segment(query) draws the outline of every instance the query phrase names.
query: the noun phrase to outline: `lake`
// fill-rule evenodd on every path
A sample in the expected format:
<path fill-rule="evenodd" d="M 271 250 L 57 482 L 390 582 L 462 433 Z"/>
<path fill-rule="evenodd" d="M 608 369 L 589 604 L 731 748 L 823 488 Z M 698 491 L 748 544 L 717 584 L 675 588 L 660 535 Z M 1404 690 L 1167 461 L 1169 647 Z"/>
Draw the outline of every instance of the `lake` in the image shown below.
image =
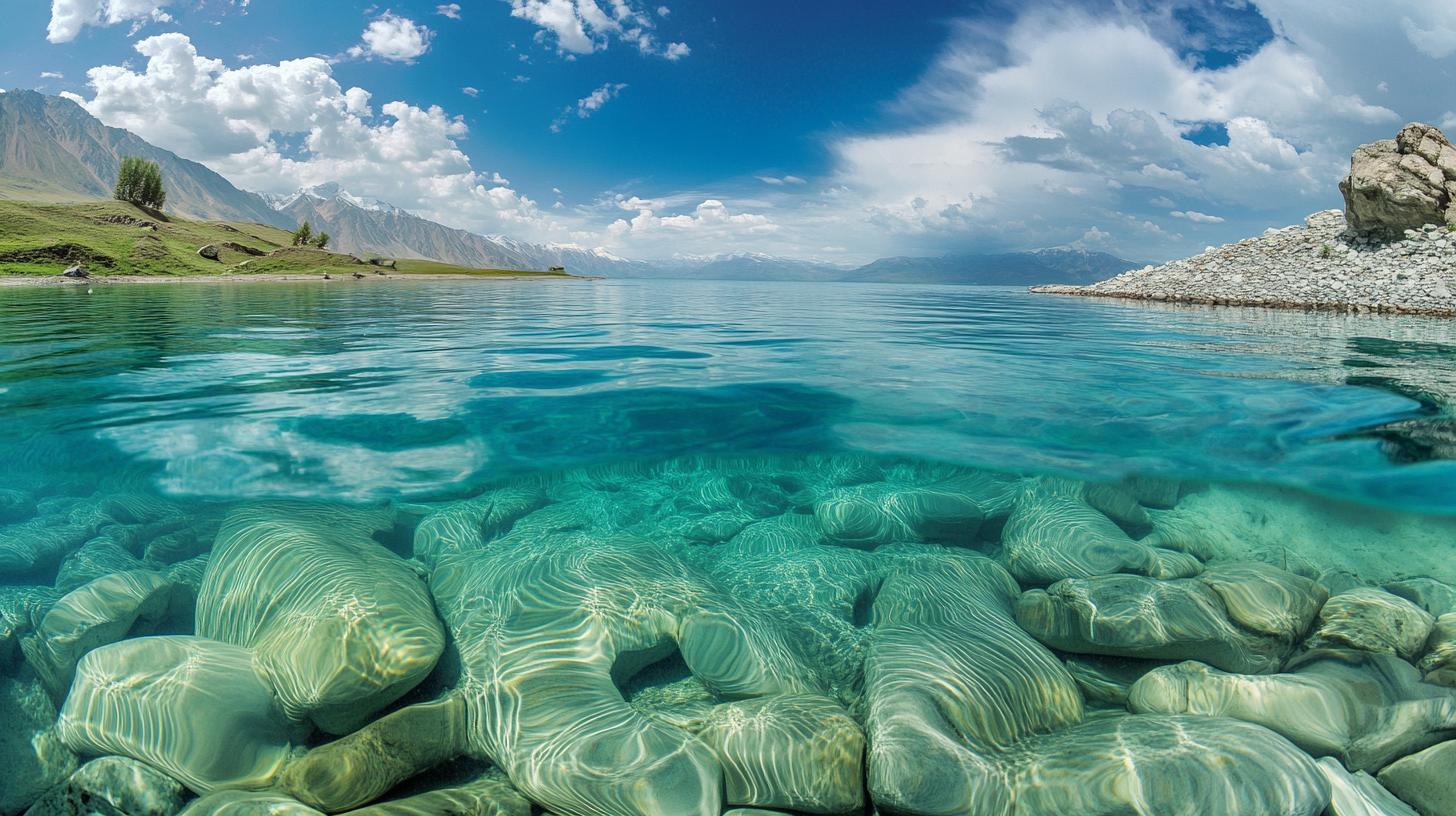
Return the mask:
<path fill-rule="evenodd" d="M 1154 813 L 1320 813 L 1330 793 L 1322 755 L 1373 771 L 1448 734 L 1456 722 L 1407 726 L 1403 749 L 1353 755 L 1348 747 L 1378 716 L 1321 741 L 1308 734 L 1320 713 L 1298 698 L 1256 713 L 1231 703 L 1258 681 L 1299 675 L 1343 700 L 1363 672 L 1379 674 L 1389 701 L 1456 707 L 1425 647 L 1433 618 L 1456 607 L 1456 324 L 1438 319 L 1170 306 L 1041 296 L 1003 288 L 679 281 L 372 282 L 0 288 L 0 703 L 26 724 L 0 752 L 50 784 L 94 754 L 137 758 L 197 793 L 269 788 L 332 814 L 382 798 L 418 797 L 406 812 L 438 812 L 440 793 L 575 814 L 714 814 L 733 804 L 800 812 L 995 813 L 1111 813 L 1131 796 Z M 395 727 L 399 744 L 436 746 L 397 761 L 337 737 Z M 329 785 L 306 769 L 334 768 Z"/>

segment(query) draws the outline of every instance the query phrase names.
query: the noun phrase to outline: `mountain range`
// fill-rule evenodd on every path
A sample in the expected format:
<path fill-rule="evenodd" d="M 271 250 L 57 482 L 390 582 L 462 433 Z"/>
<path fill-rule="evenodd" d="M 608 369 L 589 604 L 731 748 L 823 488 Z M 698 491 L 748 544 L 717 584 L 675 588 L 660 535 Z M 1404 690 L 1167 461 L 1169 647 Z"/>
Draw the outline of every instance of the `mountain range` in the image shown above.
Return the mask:
<path fill-rule="evenodd" d="M 860 267 L 742 252 L 711 256 L 685 256 L 653 261 L 625 260 L 604 250 L 557 244 L 535 244 L 443 226 L 383 201 L 358 197 L 334 183 L 307 188 L 286 196 L 267 196 L 240 190 L 214 171 L 147 142 L 129 132 L 102 124 L 73 100 L 28 91 L 0 92 L 0 198 L 54 201 L 78 201 L 109 197 L 122 156 L 139 156 L 159 163 L 167 183 L 167 210 L 190 219 L 261 223 L 290 230 L 303 221 L 331 235 L 333 248 L 361 256 L 431 260 L 479 268 L 542 270 L 560 266 L 574 273 L 609 277 L 977 284 L 1092 283 L 1142 265 L 1105 253 L 1065 247 L 1014 253 L 885 258 Z"/>

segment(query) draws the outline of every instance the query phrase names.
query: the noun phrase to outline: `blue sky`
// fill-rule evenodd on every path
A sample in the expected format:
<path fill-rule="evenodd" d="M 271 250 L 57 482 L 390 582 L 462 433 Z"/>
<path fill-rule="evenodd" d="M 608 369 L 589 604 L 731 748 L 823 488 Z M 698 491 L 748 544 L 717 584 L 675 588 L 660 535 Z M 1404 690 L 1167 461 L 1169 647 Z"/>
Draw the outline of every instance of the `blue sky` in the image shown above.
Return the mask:
<path fill-rule="evenodd" d="M 1335 185 L 1355 143 L 1389 137 L 1407 119 L 1456 126 L 1456 3 L 1391 0 L 1377 10 L 1368 0 L 1138 0 L 1070 2 L 860 1 L 487 0 L 374 4 L 262 0 L 57 0 L 10 4 L 0 49 L 0 86 L 70 94 L 99 118 L 215 168 L 244 188 L 274 193 L 331 180 L 455 226 L 527 240 L 572 243 L 637 258 L 747 250 L 855 263 L 882 255 L 1004 250 L 1071 244 L 1152 260 L 1185 254 L 1340 204 Z"/>

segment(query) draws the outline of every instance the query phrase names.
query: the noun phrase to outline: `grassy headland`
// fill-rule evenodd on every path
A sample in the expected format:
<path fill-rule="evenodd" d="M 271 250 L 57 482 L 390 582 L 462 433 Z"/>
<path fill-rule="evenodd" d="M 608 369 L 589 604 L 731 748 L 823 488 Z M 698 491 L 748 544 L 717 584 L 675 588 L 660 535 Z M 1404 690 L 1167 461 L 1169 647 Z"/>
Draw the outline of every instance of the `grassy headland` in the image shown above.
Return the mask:
<path fill-rule="evenodd" d="M 392 275 L 544 276 L 567 277 L 559 273 L 469 268 L 423 260 L 397 259 L 393 268 L 382 269 L 352 255 L 306 247 L 293 247 L 290 232 L 261 224 L 191 221 L 164 215 L 115 200 L 57 205 L 0 199 L 0 276 L 55 276 L 74 264 L 84 265 L 93 277 L 103 278 L 111 276 L 180 277 L 259 275 L 343 275 L 382 272 Z M 217 248 L 216 261 L 197 254 L 204 245 Z"/>

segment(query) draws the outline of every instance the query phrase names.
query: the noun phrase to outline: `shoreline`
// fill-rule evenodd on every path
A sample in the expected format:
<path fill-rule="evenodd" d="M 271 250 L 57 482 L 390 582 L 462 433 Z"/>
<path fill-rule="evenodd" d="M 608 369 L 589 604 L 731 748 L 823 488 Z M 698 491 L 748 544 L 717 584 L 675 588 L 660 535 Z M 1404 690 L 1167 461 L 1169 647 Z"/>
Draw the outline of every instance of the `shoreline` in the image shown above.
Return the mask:
<path fill-rule="evenodd" d="M 1088 286 L 1064 284 L 1048 284 L 1028 287 L 1030 293 L 1181 306 L 1263 308 L 1298 311 L 1382 315 L 1440 317 L 1456 317 L 1456 308 L 1416 307 L 1397 304 L 1367 304 L 1348 301 L 1289 301 L 1267 298 L 1220 298 L 1113 291 L 1097 291 Z"/>
<path fill-rule="evenodd" d="M 1309 216 L 1304 224 L 1267 230 L 1264 234 L 1220 247 L 1211 247 L 1196 256 L 1129 271 L 1089 285 L 1041 285 L 1029 287 L 1031 293 L 1104 298 L 1185 305 L 1226 306 L 1456 318 L 1456 228 L 1433 224 L 1381 239 L 1349 229 L 1344 212 L 1329 209 Z"/>
<path fill-rule="evenodd" d="M 148 275 L 121 275 L 99 276 L 81 279 L 65 278 L 59 275 L 35 276 L 0 276 L 0 287 L 26 287 L 139 285 L 211 283 L 277 283 L 366 284 L 405 281 L 484 281 L 595 280 L 588 276 L 537 274 L 526 273 L 501 275 L 438 273 L 371 275 L 357 280 L 350 275 L 338 275 L 326 280 L 319 274 L 279 274 L 273 273 L 239 274 L 224 273 L 215 275 L 152 276 Z"/>

